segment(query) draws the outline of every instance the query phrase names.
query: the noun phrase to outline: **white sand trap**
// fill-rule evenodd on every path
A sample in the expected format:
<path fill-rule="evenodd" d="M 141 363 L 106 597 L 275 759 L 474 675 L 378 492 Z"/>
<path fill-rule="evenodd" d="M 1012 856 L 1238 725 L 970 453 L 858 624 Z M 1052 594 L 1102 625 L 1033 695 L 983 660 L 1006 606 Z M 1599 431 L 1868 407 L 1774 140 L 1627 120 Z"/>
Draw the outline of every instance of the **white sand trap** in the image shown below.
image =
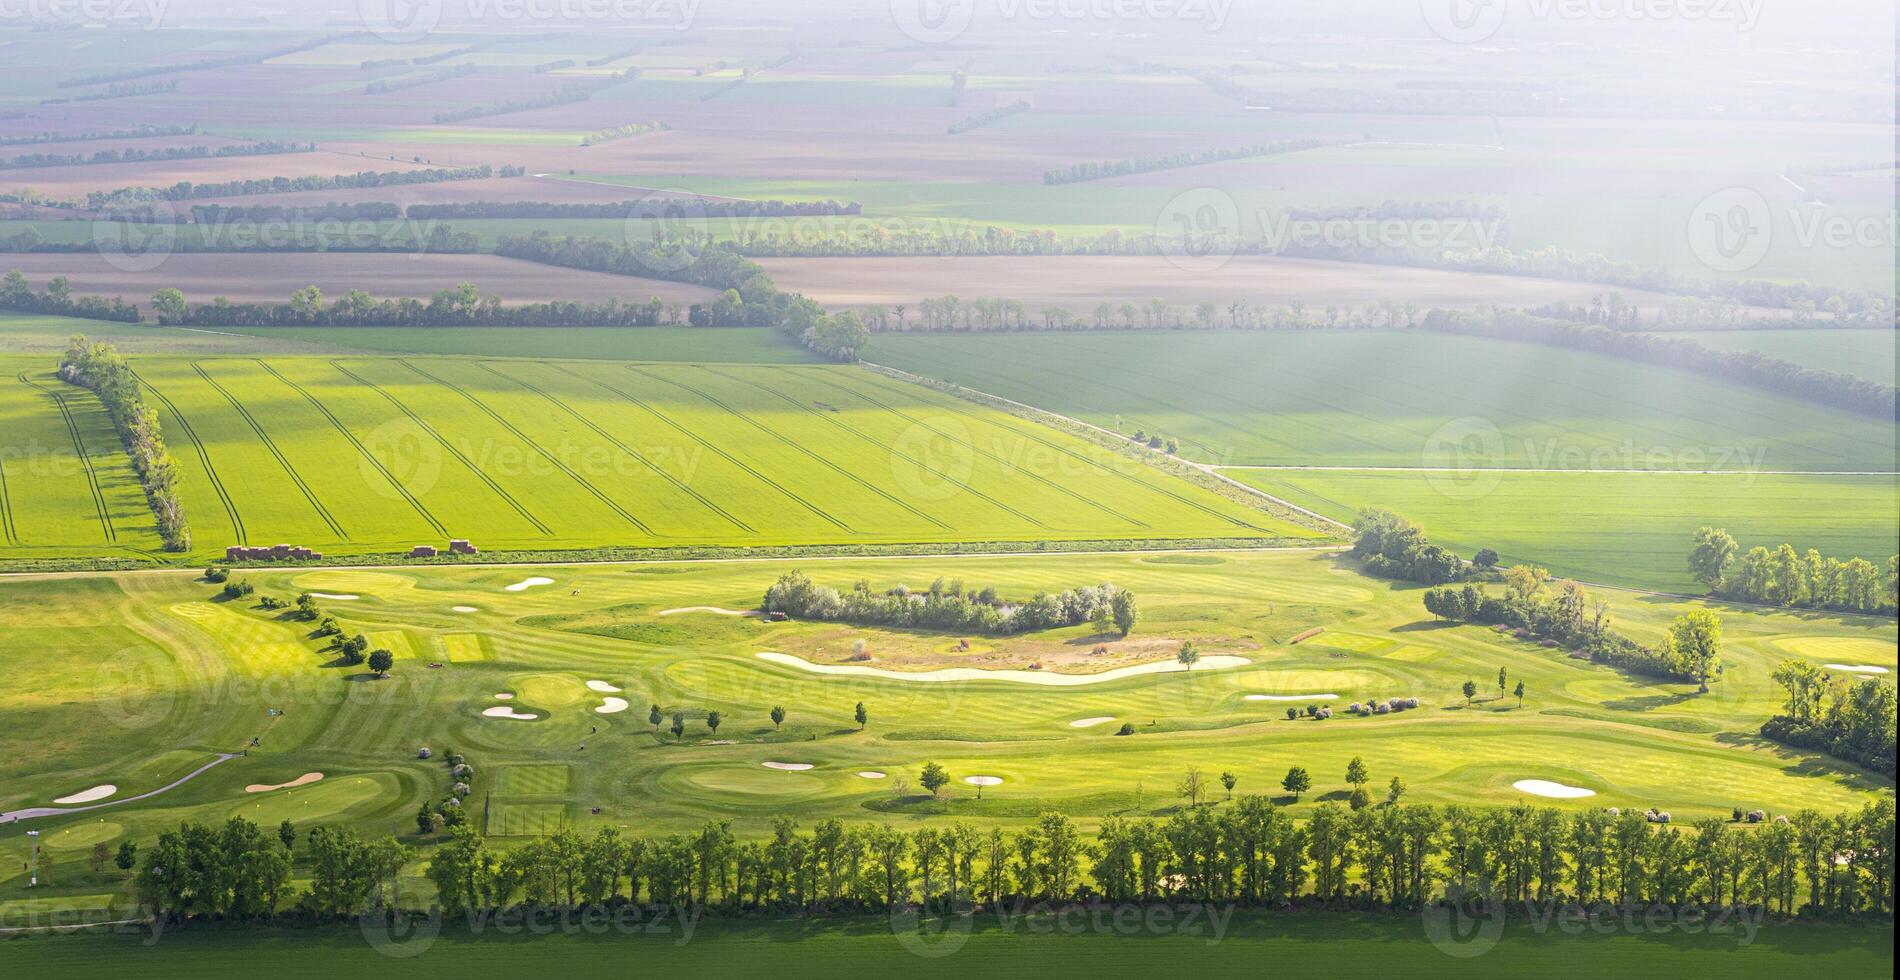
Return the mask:
<path fill-rule="evenodd" d="M 979 786 L 990 786 L 999 785 L 1003 783 L 1002 777 L 983 775 L 965 777 L 963 781 L 968 784 Z"/>
<path fill-rule="evenodd" d="M 452 606 L 452 611 L 463 614 L 474 613 L 479 611 L 478 607 L 462 605 Z"/>
<path fill-rule="evenodd" d="M 1885 674 L 1890 672 L 1888 668 L 1879 666 L 1867 665 L 1853 665 L 1833 663 L 1823 665 L 1828 669 L 1845 671 L 1853 673 L 1874 674 Z"/>
<path fill-rule="evenodd" d="M 362 598 L 358 595 L 352 594 L 336 594 L 317 592 L 310 592 L 309 595 L 313 598 L 322 600 L 345 601 L 356 601 Z"/>
<path fill-rule="evenodd" d="M 607 682 L 598 680 L 587 680 L 586 687 L 590 690 L 599 693 L 620 693 L 622 689 Z"/>
<path fill-rule="evenodd" d="M 595 708 L 596 713 L 605 714 L 612 714 L 626 711 L 629 707 L 629 702 L 625 699 L 617 697 L 607 697 L 603 699 L 603 704 Z"/>
<path fill-rule="evenodd" d="M 874 780 L 886 778 L 887 774 L 880 771 L 869 770 L 857 772 L 856 775 L 861 778 Z"/>
<path fill-rule="evenodd" d="M 1076 720 L 1069 723 L 1070 727 L 1075 728 L 1087 728 L 1097 726 L 1114 720 L 1114 716 L 1103 716 L 1099 717 L 1093 717 Z"/>
<path fill-rule="evenodd" d="M 511 700 L 516 696 L 512 693 L 508 692 L 502 692 L 494 694 L 494 698 L 498 700 Z"/>
<path fill-rule="evenodd" d="M 246 793 L 259 793 L 298 787 L 319 781 L 324 778 L 324 774 L 319 772 L 309 772 L 288 782 L 277 784 L 252 784 L 245 787 Z"/>
<path fill-rule="evenodd" d="M 57 804 L 78 804 L 89 803 L 112 796 L 117 792 L 117 786 L 113 784 L 102 784 L 53 800 Z"/>
<path fill-rule="evenodd" d="M 1552 781 L 1537 779 L 1526 779 L 1513 782 L 1513 788 L 1534 795 L 1550 798 L 1568 799 L 1590 797 L 1596 795 L 1594 790 L 1566 785 Z"/>
<path fill-rule="evenodd" d="M 744 617 L 756 617 L 760 614 L 755 610 L 735 610 L 714 606 L 691 606 L 664 610 L 659 612 L 658 616 L 670 616 L 679 614 L 698 613 L 704 613 L 723 616 Z"/>
<path fill-rule="evenodd" d="M 794 763 L 772 762 L 769 761 L 761 763 L 764 767 L 782 771 L 804 771 L 813 769 L 815 765 L 804 763 Z"/>
<path fill-rule="evenodd" d="M 1025 670 L 994 670 L 959 667 L 916 672 L 895 671 L 860 665 L 815 664 L 800 657 L 774 652 L 760 652 L 756 656 L 767 661 L 816 673 L 850 676 L 867 676 L 893 680 L 922 682 L 1003 681 L 1048 686 L 1080 686 L 1108 682 L 1140 675 L 1185 670 L 1177 661 L 1169 660 L 1118 668 L 1095 674 L 1075 675 Z M 1246 658 L 1226 655 L 1201 657 L 1195 673 L 1243 666 L 1251 663 Z"/>
<path fill-rule="evenodd" d="M 1338 695 L 1334 693 L 1318 693 L 1320 694 L 1297 695 L 1282 695 L 1252 694 L 1244 696 L 1244 700 L 1257 702 L 1264 701 L 1274 702 L 1320 700 L 1329 700 L 1338 699 Z"/>
<path fill-rule="evenodd" d="M 531 713 L 518 712 L 510 707 L 504 705 L 491 707 L 482 712 L 483 716 L 493 718 L 501 718 L 513 720 L 537 720 L 537 716 Z"/>
<path fill-rule="evenodd" d="M 521 592 L 533 587 L 549 585 L 554 583 L 554 579 L 538 576 L 534 576 L 504 587 L 505 591 L 514 592 Z"/>

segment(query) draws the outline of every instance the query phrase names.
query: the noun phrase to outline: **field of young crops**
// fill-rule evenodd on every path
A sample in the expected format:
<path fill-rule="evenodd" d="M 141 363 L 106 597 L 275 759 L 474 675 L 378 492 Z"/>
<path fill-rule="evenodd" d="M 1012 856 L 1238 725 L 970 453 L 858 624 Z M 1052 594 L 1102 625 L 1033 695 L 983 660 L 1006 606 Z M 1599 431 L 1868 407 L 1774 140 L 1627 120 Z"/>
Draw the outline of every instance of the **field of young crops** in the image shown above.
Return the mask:
<path fill-rule="evenodd" d="M 982 407 L 858 369 L 811 365 L 715 365 L 357 356 L 333 357 L 138 357 L 133 360 L 177 458 L 198 554 L 220 554 L 227 545 L 292 543 L 336 556 L 405 551 L 413 545 L 467 537 L 488 550 L 579 550 L 618 546 L 723 546 L 1294 537 L 1315 535 L 1080 440 Z M 17 559 L 148 552 L 158 547 L 143 500 L 96 399 L 51 377 L 49 356 L 14 355 L 1 364 L 14 379 L 4 392 L 10 537 L 0 555 Z"/>

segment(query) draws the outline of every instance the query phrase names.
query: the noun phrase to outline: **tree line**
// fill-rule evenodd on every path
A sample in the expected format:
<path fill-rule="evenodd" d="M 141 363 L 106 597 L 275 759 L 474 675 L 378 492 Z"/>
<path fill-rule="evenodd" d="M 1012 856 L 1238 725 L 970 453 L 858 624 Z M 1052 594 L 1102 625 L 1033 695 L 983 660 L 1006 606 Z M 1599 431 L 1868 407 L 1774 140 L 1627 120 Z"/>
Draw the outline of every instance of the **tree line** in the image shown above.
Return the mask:
<path fill-rule="evenodd" d="M 480 166 L 380 172 L 370 171 L 329 176 L 318 176 L 250 178 L 211 183 L 180 182 L 165 188 L 123 188 L 109 192 L 94 191 L 88 193 L 86 209 L 98 211 L 110 210 L 142 201 L 180 202 L 195 199 L 390 186 L 397 186 L 521 176 L 524 172 L 519 166 Z"/>
<path fill-rule="evenodd" d="M 1044 185 L 1060 185 L 1163 170 L 1196 166 L 1241 159 L 1315 149 L 1325 144 L 1319 139 L 1272 141 L 1228 148 L 1217 148 L 1153 157 L 1082 163 L 1046 171 L 1043 178 Z"/>
<path fill-rule="evenodd" d="M 652 121 L 650 122 L 638 122 L 598 131 L 584 135 L 579 142 L 582 147 L 590 147 L 650 133 L 670 131 L 672 127 L 664 121 Z"/>
<path fill-rule="evenodd" d="M 584 218 L 659 220 L 670 219 L 715 219 L 854 215 L 861 213 L 861 204 L 834 201 L 792 202 L 773 200 L 741 200 L 657 199 L 648 198 L 607 203 L 490 202 L 462 202 L 408 205 L 403 214 L 410 219 L 439 219 L 462 220 L 535 218 L 575 219 Z"/>
<path fill-rule="evenodd" d="M 364 87 L 364 95 L 384 94 L 437 83 L 474 74 L 479 69 L 474 63 L 465 63 L 411 76 L 373 80 Z"/>
<path fill-rule="evenodd" d="M 144 82 L 117 82 L 107 85 L 104 90 L 77 95 L 53 97 L 41 100 L 41 105 L 55 105 L 80 102 L 93 102 L 155 94 L 163 94 L 176 91 L 179 83 L 176 79 L 162 81 Z"/>
<path fill-rule="evenodd" d="M 1786 542 L 1773 550 L 1758 545 L 1743 553 L 1735 540 L 1726 530 L 1704 526 L 1694 533 L 1688 560 L 1689 571 L 1714 594 L 1721 597 L 1792 608 L 1818 608 L 1849 612 L 1894 614 L 1900 603 L 1900 554 L 1889 557 L 1884 574 L 1872 561 L 1858 557 L 1845 560 L 1824 556 L 1814 548 L 1802 553 Z"/>
<path fill-rule="evenodd" d="M 962 581 L 938 578 L 924 591 L 914 592 L 902 585 L 880 592 L 874 591 L 868 580 L 860 580 L 846 593 L 814 583 L 803 573 L 795 570 L 780 577 L 769 587 L 759 608 L 766 613 L 784 613 L 792 618 L 994 635 L 1005 635 L 1091 623 L 1106 631 L 1111 628 L 1126 637 L 1139 619 L 1134 594 L 1109 584 L 1073 589 L 1054 595 L 1041 591 L 1027 601 L 1011 602 L 1000 597 L 995 588 L 966 589 Z"/>
<path fill-rule="evenodd" d="M 0 160 L 0 169 L 19 169 L 41 167 L 215 158 L 310 152 L 315 144 L 271 141 L 261 142 L 227 145 L 214 148 L 203 145 L 184 147 L 166 147 L 148 150 L 132 147 L 119 150 L 102 150 L 89 154 L 34 153 Z"/>
<path fill-rule="evenodd" d="M 955 135 L 991 125 L 1009 117 L 1030 111 L 1031 105 L 1027 100 L 1020 100 L 980 113 L 965 118 L 951 124 L 947 130 L 947 135 Z"/>
<path fill-rule="evenodd" d="M 478 105 L 434 114 L 433 121 L 440 124 L 545 108 L 587 101 L 599 90 L 618 83 L 620 79 L 616 78 L 602 83 L 568 83 L 550 93 L 484 105 Z"/>
<path fill-rule="evenodd" d="M 1264 796 L 1242 796 L 1225 803 L 1183 805 L 1167 818 L 1108 817 L 1092 835 L 1066 815 L 1047 811 L 1016 832 L 958 822 L 909 830 L 825 818 L 804 832 L 793 816 L 774 817 L 768 837 L 742 840 L 727 821 L 710 821 L 694 831 L 643 838 L 606 826 L 589 835 L 574 829 L 496 849 L 467 821 L 449 828 L 426 868 L 444 915 L 480 914 L 504 910 L 634 906 L 827 915 L 915 908 L 949 913 L 1032 903 L 1222 903 L 1343 913 L 1411 909 L 1474 895 L 1493 908 L 1536 902 L 1586 908 L 1748 909 L 1781 915 L 1890 916 L 1896 818 L 1891 797 L 1836 815 L 1810 809 L 1771 818 L 1760 809 L 1673 826 L 1659 812 L 1595 808 L 1573 812 L 1530 806 L 1491 809 L 1390 803 L 1351 810 L 1327 801 L 1302 822 Z M 219 828 L 189 823 L 163 833 L 137 864 L 139 898 L 157 917 L 264 921 L 278 915 L 296 861 L 310 884 L 290 901 L 296 913 L 318 922 L 404 908 L 395 884 L 411 849 L 397 839 L 366 839 L 345 828 L 317 827 L 300 838 L 287 820 L 273 835 L 237 816 Z"/>
<path fill-rule="evenodd" d="M 119 82 L 159 75 L 212 70 L 262 63 L 268 60 L 313 49 L 350 36 L 346 34 L 319 36 L 303 42 L 248 53 L 181 63 L 174 63 L 127 69 L 70 77 L 56 82 L 58 88 L 69 88 L 113 82 Z"/>
<path fill-rule="evenodd" d="M 104 405 L 146 493 L 166 550 L 176 552 L 190 551 L 191 533 L 177 489 L 177 468 L 165 445 L 157 412 L 144 403 L 139 379 L 121 354 L 109 343 L 89 343 L 83 335 L 72 336 L 59 364 L 58 373 L 63 380 L 93 392 Z"/>
<path fill-rule="evenodd" d="M 65 276 L 53 277 L 42 292 L 34 292 L 22 272 L 12 269 L 0 282 L 0 309 L 19 312 L 56 315 L 107 321 L 135 323 L 140 321 L 138 306 L 125 303 L 120 297 L 73 296 L 69 280 Z"/>
<path fill-rule="evenodd" d="M 194 125 L 142 125 L 135 128 L 64 133 L 50 131 L 18 135 L 0 135 L 0 146 L 9 146 L 69 142 L 84 142 L 182 135 L 195 135 L 198 128 Z"/>
<path fill-rule="evenodd" d="M 1787 659 L 1778 666 L 1772 676 L 1786 691 L 1785 712 L 1769 719 L 1759 730 L 1763 736 L 1785 744 L 1817 750 L 1891 777 L 1896 773 L 1896 686 L 1886 678 L 1867 678 L 1848 672 L 1823 669 L 1806 660 Z"/>

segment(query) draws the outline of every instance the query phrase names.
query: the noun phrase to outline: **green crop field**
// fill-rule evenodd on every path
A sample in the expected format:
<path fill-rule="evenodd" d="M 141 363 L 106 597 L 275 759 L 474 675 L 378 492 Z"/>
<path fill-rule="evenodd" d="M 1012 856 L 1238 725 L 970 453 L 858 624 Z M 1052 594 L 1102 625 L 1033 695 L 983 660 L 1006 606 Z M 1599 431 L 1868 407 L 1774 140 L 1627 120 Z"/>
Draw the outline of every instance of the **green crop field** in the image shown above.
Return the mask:
<path fill-rule="evenodd" d="M 1719 350 L 1751 351 L 1793 362 L 1809 368 L 1847 374 L 1890 385 L 1895 381 L 1896 353 L 1896 331 L 1889 329 L 1789 329 L 1785 330 L 1730 330 L 1671 333 L 1662 336 L 1689 339 Z"/>
<path fill-rule="evenodd" d="M 880 335 L 866 359 L 1026 402 L 1132 435 L 1139 429 L 1177 439 L 1188 458 L 1220 465 L 1442 466 L 1630 469 L 1893 470 L 1894 437 L 1891 424 L 1626 360 L 1537 345 L 1414 332 L 1010 334 L 1006 336 Z"/>
<path fill-rule="evenodd" d="M 179 464 L 198 557 L 217 555 L 228 545 L 294 543 L 334 556 L 389 553 L 458 536 L 491 550 L 582 550 L 618 546 L 944 543 L 1319 536 L 1082 441 L 985 408 L 858 369 L 812 365 L 734 365 L 368 356 L 339 357 L 134 357 Z M 152 521 L 96 398 L 51 378 L 48 356 L 0 358 L 13 382 L 4 396 L 12 532 L 0 557 L 41 559 L 88 555 L 136 556 L 156 550 Z"/>
<path fill-rule="evenodd" d="M 0 590 L 0 657 L 15 680 L 0 698 L 0 812 L 110 783 L 114 799 L 162 788 L 216 757 L 249 750 L 149 799 L 33 823 L 53 850 L 55 886 L 40 895 L 120 896 L 130 884 L 115 872 L 90 873 L 79 859 L 96 842 L 147 841 L 160 826 L 241 814 L 270 825 L 344 823 L 371 833 L 403 833 L 419 802 L 447 788 L 441 763 L 416 759 L 416 749 L 465 752 L 491 835 L 537 833 L 561 826 L 624 826 L 645 835 L 730 818 L 741 837 L 765 833 L 773 817 L 886 819 L 909 826 L 966 818 L 982 826 L 1018 826 L 1053 808 L 1091 828 L 1107 815 L 1167 812 L 1187 766 L 1235 771 L 1241 792 L 1269 793 L 1290 763 L 1312 769 L 1313 794 L 1290 807 L 1303 817 L 1318 802 L 1342 797 L 1346 761 L 1362 755 L 1380 784 L 1397 774 L 1411 787 L 1407 799 L 1489 805 L 1540 802 L 1511 786 L 1525 777 L 1590 788 L 1598 795 L 1560 806 L 1664 806 L 1682 820 L 1750 808 L 1855 807 L 1893 783 L 1814 754 L 1777 747 L 1753 734 L 1779 701 L 1768 673 L 1786 656 L 1895 668 L 1892 619 L 1714 607 L 1724 621 L 1726 670 L 1713 691 L 1662 682 L 1571 659 L 1485 629 L 1431 624 L 1416 590 L 1362 577 L 1326 553 L 818 559 L 803 566 L 817 581 L 921 587 L 940 574 L 1011 597 L 1109 580 L 1139 596 L 1143 621 L 1130 638 L 1098 637 L 1085 625 L 956 647 L 952 637 L 916 632 L 770 621 L 721 614 L 752 606 L 788 562 L 241 572 L 262 596 L 353 596 L 321 600 L 348 632 L 395 637 L 421 656 L 402 655 L 386 681 L 335 665 L 308 626 L 252 603 L 216 600 L 216 588 L 186 570 L 13 578 Z M 1192 638 L 1206 655 L 1244 659 L 1244 666 L 1198 668 L 1064 687 L 1004 680 L 929 682 L 903 674 L 927 666 L 1095 670 L 1090 649 L 1106 642 L 1111 660 L 1169 658 L 1174 645 Z M 1655 643 L 1687 602 L 1609 594 L 1618 628 Z M 1422 710 L 1371 718 L 1287 721 L 1283 709 L 1391 696 L 1418 696 Z M 863 640 L 877 677 L 829 676 L 766 660 L 759 653 L 833 663 Z M 936 760 L 957 778 L 947 807 L 892 788 Z M 0 834 L 0 891 L 11 896 L 24 839 Z M 651 731 L 649 703 L 688 719 L 682 740 Z M 1490 685 L 1500 666 L 1528 687 L 1523 707 Z M 485 640 L 485 657 L 437 657 L 475 632 Z M 424 897 L 427 839 L 403 889 Z M 961 779 L 979 773 L 1004 779 L 981 799 Z M 1470 677 L 1486 692 L 1466 706 L 1458 687 Z M 249 792 L 316 773 L 323 778 L 294 788 Z M 632 706 L 603 714 L 609 687 Z M 726 718 L 715 737 L 700 720 L 712 709 Z M 867 705 L 871 723 L 862 732 L 852 706 Z M 774 728 L 767 710 L 789 709 L 783 728 Z M 510 591 L 532 573 L 552 581 Z"/>
<path fill-rule="evenodd" d="M 1900 498 L 1895 477 L 1660 473 L 1465 473 L 1234 469 L 1225 474 L 1288 501 L 1347 522 L 1360 506 L 1378 505 L 1393 509 L 1425 525 L 1433 539 L 1466 555 L 1486 546 L 1499 552 L 1505 563 L 1536 563 L 1561 576 L 1638 588 L 1691 592 L 1703 591 L 1686 570 L 1690 535 L 1701 526 L 1725 527 L 1745 547 L 1786 543 L 1842 559 L 1859 555 L 1883 566 L 1900 538 Z"/>

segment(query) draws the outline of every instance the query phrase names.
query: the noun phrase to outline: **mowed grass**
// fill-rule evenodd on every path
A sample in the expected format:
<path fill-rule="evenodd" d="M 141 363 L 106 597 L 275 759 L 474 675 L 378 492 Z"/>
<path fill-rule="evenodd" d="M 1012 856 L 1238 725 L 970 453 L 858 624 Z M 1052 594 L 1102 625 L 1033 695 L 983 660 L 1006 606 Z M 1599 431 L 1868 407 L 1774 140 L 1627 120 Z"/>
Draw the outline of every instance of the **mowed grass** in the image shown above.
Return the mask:
<path fill-rule="evenodd" d="M 332 357 L 134 357 L 177 460 L 198 557 L 213 557 L 229 545 L 294 543 L 335 555 L 389 553 L 460 536 L 490 550 L 553 550 L 609 547 L 1236 538 L 1311 538 L 1317 535 L 1071 437 L 980 406 L 858 369 L 829 367 L 350 356 Z M 109 497 L 103 510 L 118 537 L 84 525 L 94 503 L 84 473 L 17 478 L 22 535 L 0 558 L 125 551 L 136 527 L 151 525 L 120 453 L 108 430 L 86 436 Z M 7 431 L 23 451 L 61 439 L 64 424 L 52 399 L 17 383 L 1 403 L 23 423 Z M 89 403 L 100 424 L 96 399 L 73 388 L 69 403 Z"/>
<path fill-rule="evenodd" d="M 1232 465 L 1461 466 L 1668 469 L 1893 470 L 1893 425 L 1679 372 L 1598 355 L 1524 343 L 1398 331 L 879 335 L 866 353 L 867 359 L 1037 405 L 1132 435 L 1140 429 L 1179 440 L 1184 456 L 1203 462 Z"/>
<path fill-rule="evenodd" d="M 1506 563 L 1540 564 L 1560 576 L 1645 589 L 1701 592 L 1685 566 L 1691 533 L 1703 526 L 1725 527 L 1744 547 L 1788 543 L 1835 557 L 1866 557 L 1882 569 L 1900 537 L 1900 499 L 1894 477 L 1659 473 L 1462 473 L 1234 469 L 1226 475 L 1317 512 L 1349 523 L 1359 507 L 1375 505 L 1394 509 L 1424 524 L 1434 540 L 1469 556 L 1484 547 L 1496 549 Z"/>

